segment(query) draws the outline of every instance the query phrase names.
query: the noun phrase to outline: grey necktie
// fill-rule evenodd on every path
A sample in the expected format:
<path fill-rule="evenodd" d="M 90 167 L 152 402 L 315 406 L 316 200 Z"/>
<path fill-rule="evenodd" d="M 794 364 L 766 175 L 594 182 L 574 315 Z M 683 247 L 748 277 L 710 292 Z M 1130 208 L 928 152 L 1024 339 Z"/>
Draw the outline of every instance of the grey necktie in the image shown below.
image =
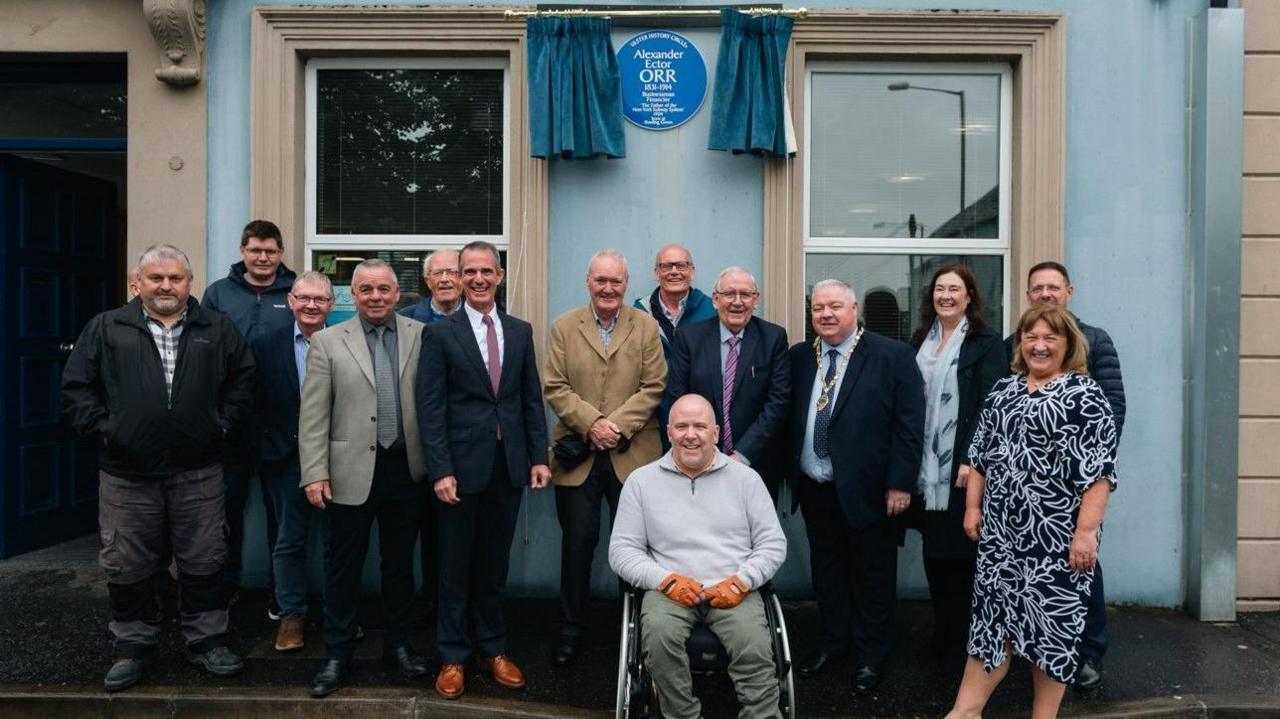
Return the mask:
<path fill-rule="evenodd" d="M 386 326 L 375 327 L 376 339 L 373 353 L 377 408 L 377 437 L 379 445 L 385 449 L 394 444 L 397 434 L 395 386 L 395 378 L 391 361 L 384 342 Z"/>

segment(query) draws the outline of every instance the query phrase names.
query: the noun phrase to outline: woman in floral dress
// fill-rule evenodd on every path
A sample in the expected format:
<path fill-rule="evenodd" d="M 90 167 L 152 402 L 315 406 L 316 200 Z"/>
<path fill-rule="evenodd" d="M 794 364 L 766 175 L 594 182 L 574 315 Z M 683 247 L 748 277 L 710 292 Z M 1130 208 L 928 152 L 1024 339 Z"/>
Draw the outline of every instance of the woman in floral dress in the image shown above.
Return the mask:
<path fill-rule="evenodd" d="M 1097 556 L 1103 514 L 1115 481 L 1116 430 L 1110 406 L 1098 385 L 1085 374 L 1087 343 L 1069 312 L 1048 304 L 1027 310 L 1018 323 L 1013 375 L 996 383 L 986 401 L 969 452 L 970 467 L 964 530 L 979 543 L 972 618 L 965 674 L 949 719 L 976 718 L 1008 670 L 1012 653 L 1026 658 L 1031 665 L 1034 689 L 1033 718 L 1055 717 L 1066 687 L 1077 669 L 1079 644 Z"/>

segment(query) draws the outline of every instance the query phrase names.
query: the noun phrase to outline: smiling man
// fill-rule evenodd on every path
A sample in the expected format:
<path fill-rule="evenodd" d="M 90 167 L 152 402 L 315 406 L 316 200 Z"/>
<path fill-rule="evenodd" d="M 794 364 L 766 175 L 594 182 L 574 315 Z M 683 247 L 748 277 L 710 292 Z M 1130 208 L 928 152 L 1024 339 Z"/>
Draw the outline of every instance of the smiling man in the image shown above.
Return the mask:
<path fill-rule="evenodd" d="M 688 249 L 678 244 L 670 244 L 661 248 L 655 256 L 654 273 L 658 285 L 651 294 L 636 300 L 634 306 L 652 316 L 658 324 L 665 358 L 670 361 L 670 350 L 678 328 L 684 324 L 690 324 L 711 318 L 717 313 L 707 295 L 693 286 L 695 267 L 692 256 Z"/>
<path fill-rule="evenodd" d="M 420 677 L 428 670 L 408 640 L 413 608 L 413 552 L 423 505 L 422 484 L 426 471 L 414 398 L 418 374 L 422 324 L 394 313 L 400 293 L 395 273 L 383 260 L 369 259 L 356 266 L 350 280 L 357 316 L 312 335 L 301 396 L 298 436 L 302 486 L 309 504 L 326 513 L 330 531 L 325 564 L 324 626 L 327 660 L 311 685 L 312 696 L 325 697 L 349 680 L 362 575 L 374 520 L 378 525 L 385 624 L 383 654 L 405 677 Z"/>
<path fill-rule="evenodd" d="M 220 676 L 240 672 L 244 662 L 227 648 L 228 612 L 220 594 L 220 582 L 227 555 L 220 455 L 227 438 L 250 415 L 255 366 L 250 351 L 231 321 L 221 314 L 205 310 L 189 296 L 193 275 L 188 257 L 176 247 L 160 244 L 147 249 L 139 259 L 136 275 L 139 294 L 130 303 L 92 318 L 77 340 L 62 375 L 63 413 L 77 433 L 98 446 L 100 555 L 112 607 L 113 663 L 104 680 L 105 691 L 119 691 L 136 683 L 154 656 L 163 626 L 154 577 L 161 554 L 170 552 L 177 561 L 181 626 L 189 660 Z"/>
<path fill-rule="evenodd" d="M 545 400 L 561 421 L 554 433 L 559 445 L 575 444 L 583 450 L 572 465 L 558 455 L 552 466 L 557 515 L 562 531 L 561 586 L 561 635 L 552 658 L 556 666 L 567 667 L 575 662 L 583 639 L 590 596 L 591 567 L 600 532 L 601 501 L 608 502 L 612 518 L 623 479 L 633 470 L 656 459 L 662 454 L 655 411 L 661 401 L 667 369 L 657 323 L 652 317 L 623 303 L 629 278 L 625 257 L 614 250 L 597 251 L 588 264 L 586 287 L 590 300 L 587 305 L 561 315 L 553 324 L 544 377 Z"/>
<path fill-rule="evenodd" d="M 817 338 L 813 344 L 802 342 L 790 348 L 793 390 L 789 423 L 795 486 L 809 539 L 812 580 L 819 607 L 821 632 L 818 646 L 798 669 L 803 677 L 815 675 L 852 653 L 856 661 L 853 690 L 867 694 L 879 684 L 890 649 L 896 594 L 898 525 L 890 519 L 907 510 L 918 479 L 922 455 L 925 412 L 924 383 L 911 346 L 861 329 L 858 325 L 858 303 L 852 287 L 840 280 L 828 279 L 815 283 L 811 297 L 811 322 Z"/>
<path fill-rule="evenodd" d="M 481 668 L 503 687 L 518 689 L 525 685 L 524 673 L 507 654 L 504 603 L 509 557 L 524 486 L 538 491 L 549 484 L 546 423 L 531 325 L 498 309 L 495 296 L 505 277 L 497 248 L 488 242 L 474 241 L 461 250 L 462 287 L 465 297 L 463 310 L 430 326 L 424 335 L 416 400 L 424 432 L 422 442 L 439 511 L 440 604 L 436 626 L 437 647 L 443 663 L 434 685 L 438 695 L 454 700 L 465 692 L 465 666 L 475 653 Z"/>
<path fill-rule="evenodd" d="M 720 448 L 727 456 L 755 467 L 775 497 L 785 467 L 784 453 L 778 451 L 790 402 L 791 381 L 785 329 L 753 315 L 760 295 L 753 275 L 738 266 L 721 271 L 711 297 L 719 317 L 681 327 L 673 344 L 666 394 L 668 404 L 688 393 L 699 394 L 711 403 L 720 432 Z"/>
<path fill-rule="evenodd" d="M 401 314 L 427 324 L 437 321 L 450 315 L 460 308 L 462 294 L 459 252 L 449 249 L 442 249 L 431 253 L 424 263 L 423 274 L 428 290 L 428 295 L 416 304 L 401 310 Z"/>
<path fill-rule="evenodd" d="M 641 640 L 645 663 L 654 678 L 664 717 L 696 719 L 701 716 L 701 704 L 693 694 L 686 641 L 695 623 L 704 623 L 720 639 L 730 658 L 729 672 L 742 708 L 739 717 L 779 717 L 779 690 L 763 603 L 757 589 L 771 579 L 786 557 L 786 539 L 771 501 L 755 471 L 717 451 L 717 429 L 711 404 L 700 395 L 684 395 L 673 403 L 667 431 L 673 448 L 659 460 L 633 471 L 623 489 L 609 547 L 610 566 L 622 580 L 644 591 L 641 609 Z"/>

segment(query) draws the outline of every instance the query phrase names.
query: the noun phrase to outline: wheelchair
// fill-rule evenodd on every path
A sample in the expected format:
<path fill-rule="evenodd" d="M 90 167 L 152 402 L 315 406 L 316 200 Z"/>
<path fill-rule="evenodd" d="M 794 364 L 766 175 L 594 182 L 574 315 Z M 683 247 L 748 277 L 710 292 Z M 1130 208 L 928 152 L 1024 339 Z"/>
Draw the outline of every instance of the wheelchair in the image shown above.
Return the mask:
<path fill-rule="evenodd" d="M 656 686 L 643 662 L 640 634 L 642 590 L 624 587 L 615 712 L 616 719 L 641 719 L 660 716 Z M 770 584 L 766 584 L 759 589 L 764 606 L 768 629 L 772 640 L 775 670 L 779 684 L 779 707 L 783 718 L 792 719 L 796 718 L 796 703 L 793 671 L 787 629 L 781 605 Z M 714 674 L 726 671 L 729 665 L 729 656 L 719 640 L 705 624 L 697 624 L 686 641 L 691 673 L 698 675 Z"/>

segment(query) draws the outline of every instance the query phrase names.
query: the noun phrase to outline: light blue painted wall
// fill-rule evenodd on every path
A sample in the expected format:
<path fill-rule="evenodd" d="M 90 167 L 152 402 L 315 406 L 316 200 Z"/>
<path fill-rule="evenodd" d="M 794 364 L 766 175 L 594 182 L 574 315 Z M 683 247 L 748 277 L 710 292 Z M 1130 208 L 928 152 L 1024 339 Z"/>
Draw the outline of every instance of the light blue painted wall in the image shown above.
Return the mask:
<path fill-rule="evenodd" d="M 1120 454 L 1120 486 L 1108 511 L 1103 551 L 1109 600 L 1169 606 L 1181 603 L 1183 594 L 1181 386 L 1182 328 L 1185 259 L 1184 116 L 1186 20 L 1205 8 L 1206 0 L 1018 0 L 950 0 L 947 8 L 1056 11 L 1067 15 L 1067 95 L 1066 258 L 1076 286 L 1074 308 L 1082 318 L 1110 330 L 1127 371 L 1128 417 Z M 677 240 L 693 247 L 704 289 L 713 281 L 714 269 L 730 263 L 760 270 L 761 169 L 758 160 L 704 151 L 709 104 L 684 128 L 659 134 L 628 129 L 628 157 L 623 160 L 552 164 L 550 312 L 553 316 L 586 300 L 579 278 L 592 250 L 614 246 L 629 257 L 633 274 L 632 296 L 653 285 L 648 269 L 656 245 Z M 249 11 L 263 0 L 228 0 L 211 4 L 209 103 L 210 140 L 209 263 L 214 269 L 234 262 L 239 229 L 249 218 Z M 553 592 L 558 575 L 558 535 L 550 493 L 528 500 L 513 552 L 512 580 L 518 591 Z M 789 519 L 792 550 L 783 584 L 803 581 L 805 556 L 800 523 Z M 920 594 L 918 546 L 912 537 L 902 557 L 905 592 Z M 712 69 L 715 61 L 716 32 L 687 28 Z M 808 7 L 882 8 L 889 2 L 817 2 Z M 891 9 L 935 9 L 938 0 L 897 0 Z M 261 557 L 250 556 L 250 578 L 260 577 Z M 615 45 L 632 32 L 625 27 L 615 32 Z"/>

